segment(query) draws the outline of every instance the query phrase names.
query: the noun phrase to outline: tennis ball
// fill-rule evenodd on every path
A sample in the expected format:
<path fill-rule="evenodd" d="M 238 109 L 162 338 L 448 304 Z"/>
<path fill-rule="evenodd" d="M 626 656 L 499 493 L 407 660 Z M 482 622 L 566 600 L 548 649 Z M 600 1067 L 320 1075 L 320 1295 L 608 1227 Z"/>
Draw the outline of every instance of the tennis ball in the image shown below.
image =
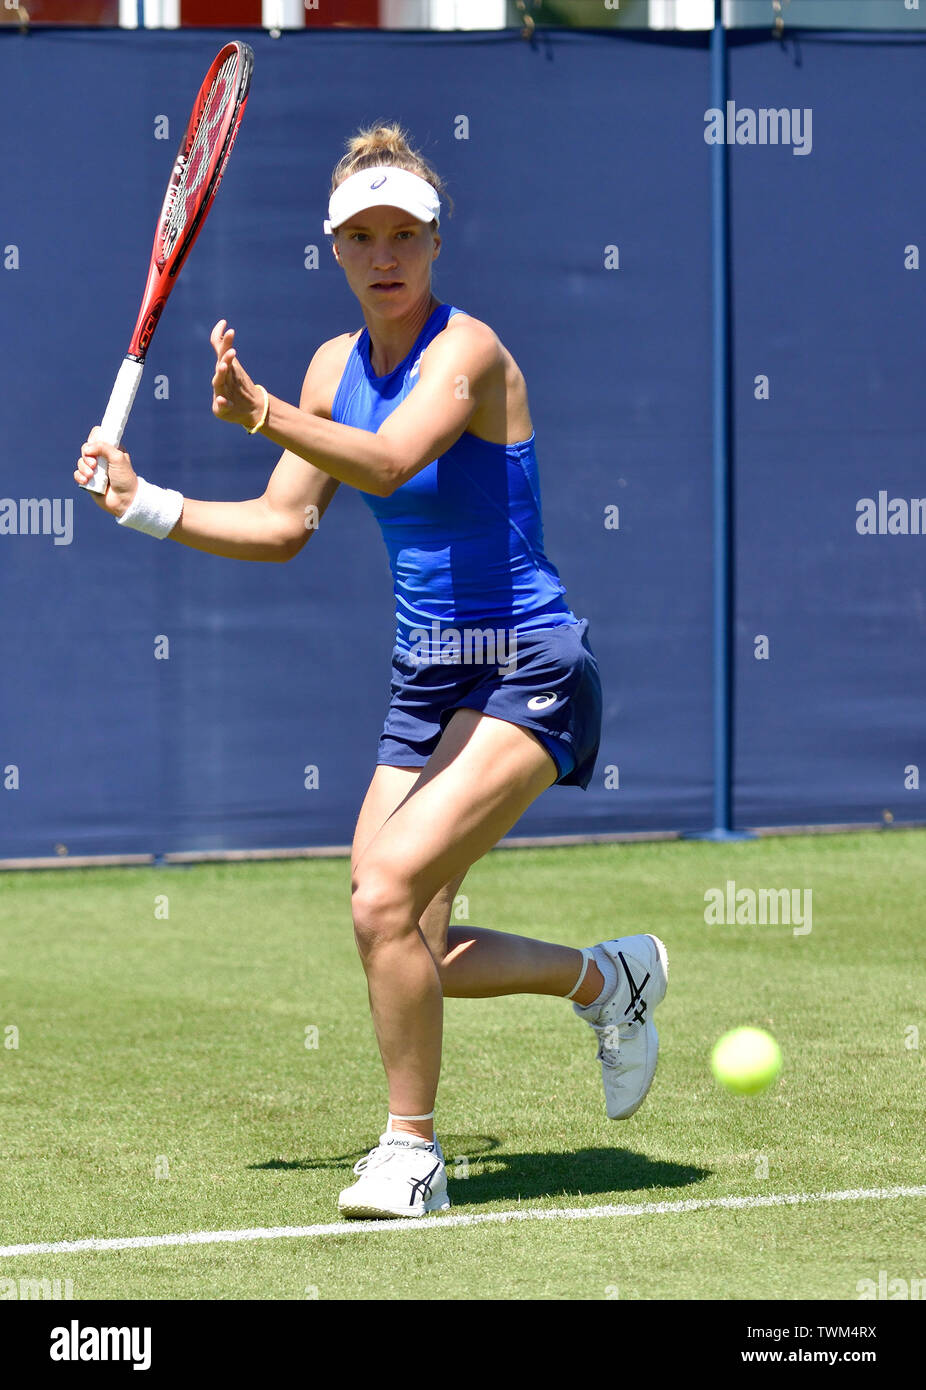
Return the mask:
<path fill-rule="evenodd" d="M 727 1089 L 738 1094 L 752 1095 L 761 1092 L 775 1080 L 781 1068 L 782 1056 L 778 1043 L 769 1033 L 761 1029 L 749 1027 L 739 1027 L 724 1034 L 714 1046 L 711 1057 L 711 1065 L 715 1077 Z"/>

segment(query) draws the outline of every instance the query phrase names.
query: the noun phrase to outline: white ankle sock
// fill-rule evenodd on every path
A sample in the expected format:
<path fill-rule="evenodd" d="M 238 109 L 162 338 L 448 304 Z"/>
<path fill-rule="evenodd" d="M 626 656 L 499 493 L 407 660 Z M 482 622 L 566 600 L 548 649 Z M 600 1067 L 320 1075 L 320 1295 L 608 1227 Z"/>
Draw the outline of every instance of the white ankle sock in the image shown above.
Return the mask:
<path fill-rule="evenodd" d="M 591 1013 L 609 1000 L 617 988 L 618 982 L 617 970 L 609 955 L 597 945 L 590 952 L 592 958 L 603 976 L 604 984 L 599 996 L 587 1006 L 575 1005 L 576 1008 Z"/>
<path fill-rule="evenodd" d="M 396 1115 L 390 1112 L 388 1114 L 387 1128 L 386 1133 L 393 1133 L 393 1120 L 418 1121 L 433 1119 L 435 1111 L 433 1110 L 425 1115 Z"/>
<path fill-rule="evenodd" d="M 583 963 L 577 980 L 573 988 L 564 998 L 573 999 L 575 995 L 580 988 L 585 978 L 589 964 L 592 959 L 592 951 L 588 948 L 579 948 L 583 958 Z"/>

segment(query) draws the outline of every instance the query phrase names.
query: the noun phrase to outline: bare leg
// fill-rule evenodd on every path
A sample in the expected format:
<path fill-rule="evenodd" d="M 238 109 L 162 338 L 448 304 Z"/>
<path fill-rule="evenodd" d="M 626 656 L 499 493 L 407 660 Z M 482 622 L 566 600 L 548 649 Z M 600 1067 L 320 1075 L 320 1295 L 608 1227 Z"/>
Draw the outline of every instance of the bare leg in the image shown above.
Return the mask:
<path fill-rule="evenodd" d="M 574 990 L 582 968 L 582 953 L 577 949 L 498 931 L 450 924 L 455 899 L 465 875 L 461 874 L 439 892 L 419 919 L 419 925 L 438 966 L 444 997 L 483 998 L 511 994 L 530 993 L 565 996 Z M 586 1005 L 598 998 L 604 986 L 604 980 L 595 962 L 590 960 L 581 985 L 572 998 L 579 1004 Z"/>
<path fill-rule="evenodd" d="M 580 950 L 486 929 L 450 926 L 447 937 L 447 952 L 438 965 L 444 997 L 481 998 L 523 993 L 565 996 L 573 989 L 579 976 L 583 958 Z M 587 1004 L 597 998 L 604 985 L 604 980 L 594 961 L 590 961 L 581 987 L 573 997 L 576 1003 Z"/>
<path fill-rule="evenodd" d="M 390 972 L 396 973 L 403 988 L 410 981 L 413 993 L 426 1001 L 421 1018 L 425 1038 L 440 1039 L 442 1015 L 434 985 L 435 976 L 442 996 L 477 998 L 520 993 L 565 996 L 573 989 L 582 966 L 582 954 L 577 949 L 478 928 L 449 927 L 454 900 L 466 873 L 467 865 L 435 893 L 418 917 L 418 944 L 409 938 L 404 956 L 400 949 L 396 961 L 380 951 L 380 975 L 388 995 Z M 359 866 L 368 848 L 395 813 L 408 802 L 421 776 L 418 770 L 380 765 L 376 771 L 359 816 L 354 839 L 352 875 L 357 884 Z M 600 994 L 604 981 L 594 962 L 590 962 L 580 989 L 573 996 L 577 1003 L 588 1004 Z M 390 1109 L 397 1114 L 424 1114 L 434 1106 L 408 1098 L 406 1102 L 390 1092 Z M 436 1091 L 440 1046 L 432 1050 L 431 1068 L 420 1076 L 426 1096 Z M 396 1122 L 395 1127 L 430 1136 L 433 1128 L 427 1122 Z M 369 994 L 375 1024 L 376 1010 L 372 985 Z"/>
<path fill-rule="evenodd" d="M 459 710 L 451 719 L 436 751 L 407 796 L 360 851 L 355 863 L 352 904 L 356 939 L 367 976 L 374 1026 L 389 1084 L 389 1110 L 396 1115 L 424 1115 L 433 1110 L 440 1067 L 443 998 L 439 971 L 418 921 L 437 894 L 493 846 L 539 794 L 555 780 L 555 766 L 545 748 L 525 730 L 470 710 Z M 434 1136 L 431 1120 L 400 1122 L 399 1127 L 429 1139 Z"/>

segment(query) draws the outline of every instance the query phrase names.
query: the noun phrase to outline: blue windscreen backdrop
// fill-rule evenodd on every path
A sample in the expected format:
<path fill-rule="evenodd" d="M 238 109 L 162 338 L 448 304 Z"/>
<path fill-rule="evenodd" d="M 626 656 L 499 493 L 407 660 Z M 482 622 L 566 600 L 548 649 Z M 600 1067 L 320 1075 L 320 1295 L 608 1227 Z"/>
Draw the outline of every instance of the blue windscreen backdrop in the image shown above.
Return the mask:
<path fill-rule="evenodd" d="M 812 148 L 737 145 L 731 148 L 731 236 L 736 556 L 734 810 L 739 825 L 923 820 L 926 741 L 926 519 L 915 504 L 924 498 L 926 274 L 926 197 L 918 119 L 926 66 L 926 37 L 814 34 L 781 43 L 740 35 L 730 41 L 730 94 L 737 107 L 811 111 Z"/>
<path fill-rule="evenodd" d="M 277 395 L 293 401 L 318 343 L 363 322 L 322 234 L 331 168 L 358 124 L 397 118 L 445 177 L 454 200 L 434 278 L 436 295 L 490 322 L 526 373 L 540 463 L 548 548 L 600 660 L 606 704 L 601 754 L 590 790 L 551 788 L 523 818 L 515 833 L 542 835 L 707 828 L 711 820 L 711 378 L 710 58 L 706 38 L 588 33 L 461 35 L 320 32 L 247 36 L 257 55 L 251 98 L 222 190 L 159 326 L 124 442 L 142 476 L 190 496 L 232 501 L 261 495 L 279 450 L 211 417 L 212 324 L 227 317 L 246 368 Z M 4 653 L 0 741 L 0 858 L 345 844 L 373 767 L 388 696 L 393 619 L 386 551 L 362 498 L 342 487 L 312 542 L 288 565 L 246 565 L 122 530 L 71 482 L 80 443 L 101 415 L 135 317 L 160 199 L 192 97 L 211 58 L 232 33 L 0 33 L 0 338 L 4 344 L 0 558 Z M 920 536 L 857 534 L 856 499 L 917 496 L 916 460 L 923 434 L 921 277 L 905 267 L 904 247 L 922 240 L 926 207 L 916 166 L 921 45 L 802 37 L 800 51 L 762 39 L 734 44 L 729 67 L 737 107 L 813 107 L 813 150 L 731 146 L 736 603 L 733 808 L 737 824 L 923 818 L 907 766 L 922 762 L 924 587 Z"/>

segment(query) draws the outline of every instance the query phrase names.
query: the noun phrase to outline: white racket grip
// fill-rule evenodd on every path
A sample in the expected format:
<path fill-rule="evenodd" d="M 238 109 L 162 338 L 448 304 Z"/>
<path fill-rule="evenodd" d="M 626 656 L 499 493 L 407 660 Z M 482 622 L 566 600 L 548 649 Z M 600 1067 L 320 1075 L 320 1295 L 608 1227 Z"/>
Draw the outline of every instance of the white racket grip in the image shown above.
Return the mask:
<path fill-rule="evenodd" d="M 144 364 L 126 356 L 121 365 L 100 428 L 102 437 L 106 442 L 119 447 L 144 370 Z M 100 457 L 93 475 L 83 486 L 86 490 L 100 494 L 105 493 L 108 481 L 106 462 Z"/>

